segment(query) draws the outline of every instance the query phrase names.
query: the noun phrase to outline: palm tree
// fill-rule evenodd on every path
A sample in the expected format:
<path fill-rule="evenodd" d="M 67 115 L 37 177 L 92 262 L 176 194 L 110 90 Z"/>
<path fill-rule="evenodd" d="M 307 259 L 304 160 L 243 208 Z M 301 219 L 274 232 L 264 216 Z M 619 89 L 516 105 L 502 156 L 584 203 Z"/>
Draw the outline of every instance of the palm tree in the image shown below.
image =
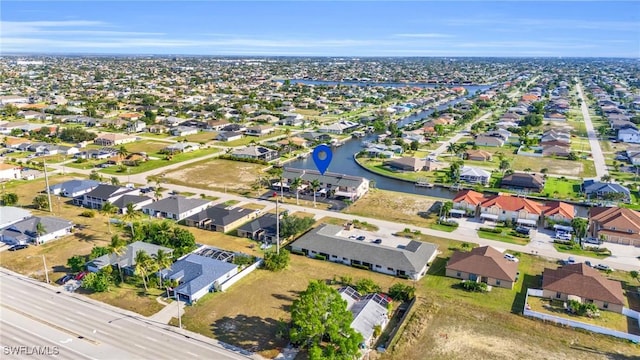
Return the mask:
<path fill-rule="evenodd" d="M 108 249 L 110 253 L 115 254 L 118 259 L 124 252 L 127 244 L 126 244 L 125 240 L 120 238 L 118 235 L 114 235 L 111 239 L 111 243 L 109 244 Z M 121 269 L 119 261 L 116 261 L 121 281 L 123 280 L 122 270 Z"/>
<path fill-rule="evenodd" d="M 39 221 L 36 225 L 36 233 L 37 235 L 36 244 L 40 244 L 40 237 L 43 235 L 47 233 L 45 226 L 40 222 Z"/>
<path fill-rule="evenodd" d="M 290 140 L 291 134 L 291 129 L 287 128 L 284 130 L 284 134 L 286 135 L 288 147 L 289 154 L 289 158 L 291 155 L 291 138 Z"/>
<path fill-rule="evenodd" d="M 141 218 L 142 214 L 140 210 L 135 209 L 135 205 L 132 203 L 128 203 L 126 206 L 124 214 L 122 218 L 125 222 L 129 222 L 131 230 L 131 234 L 133 238 L 135 236 L 133 222 Z"/>
<path fill-rule="evenodd" d="M 110 202 L 107 202 L 103 203 L 101 208 L 99 212 L 107 217 L 108 233 L 111 234 L 110 223 L 110 217 L 111 215 L 116 213 L 118 209 L 118 208 L 111 203 Z"/>
<path fill-rule="evenodd" d="M 457 147 L 455 143 L 452 142 L 447 145 L 447 152 L 450 152 L 452 155 L 457 152 L 456 151 Z"/>
<path fill-rule="evenodd" d="M 114 176 L 112 177 L 111 177 L 110 181 L 111 185 L 118 186 L 120 185 L 120 182 L 118 178 Z"/>
<path fill-rule="evenodd" d="M 163 251 L 165 250 L 159 249 L 155 257 L 155 261 L 160 272 L 161 271 L 170 268 L 172 264 L 172 259 L 168 252 Z M 160 278 L 160 286 L 162 283 L 162 275 Z"/>
<path fill-rule="evenodd" d="M 118 148 L 117 153 L 117 155 L 122 159 L 126 158 L 129 154 L 129 151 L 124 147 L 126 146 L 122 145 Z"/>
<path fill-rule="evenodd" d="M 613 180 L 612 179 L 611 175 L 607 174 L 606 174 L 601 177 L 601 181 L 609 183 Z"/>
<path fill-rule="evenodd" d="M 139 276 L 141 276 L 144 284 L 145 291 L 149 291 L 148 290 L 146 279 L 148 268 L 151 257 L 143 250 L 139 250 L 135 256 L 135 268 L 134 273 Z"/>
<path fill-rule="evenodd" d="M 321 186 L 320 181 L 317 179 L 315 179 L 311 181 L 310 186 L 313 192 L 314 203 L 314 207 L 316 207 L 316 194 L 317 190 L 319 190 Z"/>
<path fill-rule="evenodd" d="M 294 190 L 296 193 L 296 204 L 299 205 L 299 189 L 302 184 L 302 179 L 299 177 L 298 177 L 293 180 L 292 181 L 290 187 L 291 185 L 291 190 Z"/>
<path fill-rule="evenodd" d="M 158 200 L 162 197 L 162 194 L 166 189 L 162 187 L 158 186 L 157 187 L 154 193 L 154 195 L 155 199 Z"/>

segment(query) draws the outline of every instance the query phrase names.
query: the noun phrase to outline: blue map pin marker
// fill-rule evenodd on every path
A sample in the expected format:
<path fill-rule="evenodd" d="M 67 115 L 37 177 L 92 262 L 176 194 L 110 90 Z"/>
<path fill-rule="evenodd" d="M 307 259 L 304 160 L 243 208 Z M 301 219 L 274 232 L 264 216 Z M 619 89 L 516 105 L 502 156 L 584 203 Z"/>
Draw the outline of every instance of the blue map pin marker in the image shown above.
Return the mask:
<path fill-rule="evenodd" d="M 332 151 L 330 147 L 323 144 L 316 147 L 315 148 L 312 155 L 314 163 L 321 174 L 324 174 L 328 167 L 332 159 Z"/>

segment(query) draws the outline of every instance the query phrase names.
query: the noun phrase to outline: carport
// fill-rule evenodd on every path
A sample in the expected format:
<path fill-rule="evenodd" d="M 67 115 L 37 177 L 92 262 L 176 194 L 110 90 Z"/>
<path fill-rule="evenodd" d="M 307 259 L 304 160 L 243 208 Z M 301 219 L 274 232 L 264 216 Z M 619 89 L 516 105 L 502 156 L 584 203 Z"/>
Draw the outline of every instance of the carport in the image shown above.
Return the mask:
<path fill-rule="evenodd" d="M 566 226 L 557 224 L 556 223 L 553 227 L 555 231 L 562 231 L 569 232 L 573 232 L 574 229 L 570 226 Z"/>
<path fill-rule="evenodd" d="M 462 217 L 467 213 L 463 210 L 457 209 L 451 209 L 449 212 L 449 214 L 453 217 Z"/>
<path fill-rule="evenodd" d="M 535 220 L 525 219 L 517 219 L 517 224 L 530 227 L 535 227 L 537 226 L 537 222 Z"/>
<path fill-rule="evenodd" d="M 488 220 L 496 222 L 498 221 L 498 215 L 490 214 L 481 214 L 480 217 L 483 220 Z"/>

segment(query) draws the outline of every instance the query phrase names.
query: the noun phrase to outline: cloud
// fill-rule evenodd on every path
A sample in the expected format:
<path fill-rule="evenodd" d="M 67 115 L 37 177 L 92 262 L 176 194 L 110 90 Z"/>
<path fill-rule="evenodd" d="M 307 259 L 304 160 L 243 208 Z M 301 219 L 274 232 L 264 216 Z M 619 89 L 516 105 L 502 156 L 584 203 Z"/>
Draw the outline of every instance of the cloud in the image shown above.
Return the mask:
<path fill-rule="evenodd" d="M 394 34 L 395 37 L 408 38 L 449 38 L 454 37 L 453 35 L 438 33 L 403 33 L 399 34 Z"/>
<path fill-rule="evenodd" d="M 113 27 L 109 24 L 101 21 L 73 20 L 65 21 L 27 21 L 23 22 L 11 21 L 0 21 L 0 31 L 3 39 L 8 36 L 22 36 L 27 35 L 32 36 L 39 35 L 46 36 L 50 35 L 63 36 L 76 36 L 80 35 L 93 36 L 153 36 L 164 35 L 164 33 L 122 31 L 112 30 Z M 111 30 L 95 30 L 96 27 L 103 27 L 111 28 Z"/>
<path fill-rule="evenodd" d="M 640 22 L 636 21 L 613 21 L 591 20 L 567 19 L 545 19 L 523 18 L 506 17 L 484 16 L 480 16 L 473 18 L 463 18 L 445 19 L 442 23 L 449 26 L 459 26 L 468 27 L 472 25 L 481 26 L 516 26 L 519 28 L 528 27 L 533 28 L 556 29 L 578 29 L 608 31 L 628 31 L 637 32 L 640 27 Z"/>

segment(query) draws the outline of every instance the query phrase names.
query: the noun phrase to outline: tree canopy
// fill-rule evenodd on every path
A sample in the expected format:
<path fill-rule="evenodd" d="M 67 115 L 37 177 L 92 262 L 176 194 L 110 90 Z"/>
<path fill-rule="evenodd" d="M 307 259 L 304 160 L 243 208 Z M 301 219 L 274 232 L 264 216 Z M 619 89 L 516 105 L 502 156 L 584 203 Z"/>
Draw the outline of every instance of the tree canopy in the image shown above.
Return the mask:
<path fill-rule="evenodd" d="M 310 350 L 309 359 L 355 359 L 359 353 L 359 346 L 363 341 L 362 335 L 349 326 L 353 320 L 353 315 L 347 308 L 347 303 L 335 289 L 318 280 L 312 280 L 306 290 L 301 293 L 299 298 L 294 301 L 291 310 L 292 326 L 290 330 L 290 338 L 292 342 Z"/>

